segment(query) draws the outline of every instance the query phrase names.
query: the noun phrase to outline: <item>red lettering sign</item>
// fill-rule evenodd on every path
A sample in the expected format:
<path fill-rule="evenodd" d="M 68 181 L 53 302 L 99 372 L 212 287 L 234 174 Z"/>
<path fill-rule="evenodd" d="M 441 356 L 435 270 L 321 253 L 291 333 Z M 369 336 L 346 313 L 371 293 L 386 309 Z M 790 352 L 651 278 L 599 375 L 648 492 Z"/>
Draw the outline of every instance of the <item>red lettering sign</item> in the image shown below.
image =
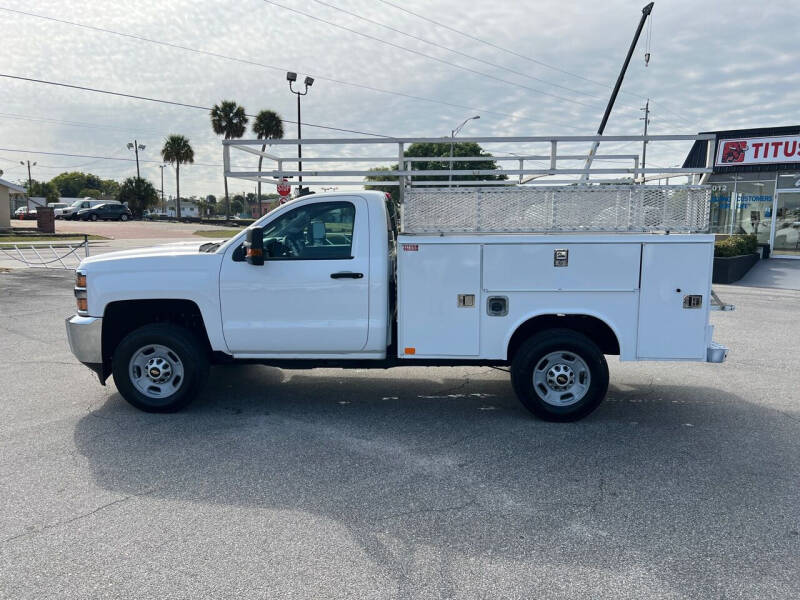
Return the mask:
<path fill-rule="evenodd" d="M 730 139 L 722 139 L 717 142 L 717 154 L 715 160 L 715 166 L 736 166 L 781 163 L 800 163 L 800 134 L 791 135 Z"/>

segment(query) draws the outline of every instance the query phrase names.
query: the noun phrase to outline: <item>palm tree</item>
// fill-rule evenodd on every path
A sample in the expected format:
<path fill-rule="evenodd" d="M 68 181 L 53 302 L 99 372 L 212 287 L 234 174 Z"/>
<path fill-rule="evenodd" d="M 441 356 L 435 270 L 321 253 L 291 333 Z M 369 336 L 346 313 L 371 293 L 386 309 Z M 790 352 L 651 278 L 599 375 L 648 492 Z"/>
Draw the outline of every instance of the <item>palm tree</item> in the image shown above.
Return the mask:
<path fill-rule="evenodd" d="M 214 105 L 210 112 L 211 123 L 214 133 L 224 136 L 224 139 L 230 139 L 241 138 L 245 133 L 248 120 L 245 109 L 234 101 L 224 100 L 217 105 Z M 224 179 L 226 206 L 226 219 L 230 218 L 230 204 L 228 194 L 227 178 L 225 175 Z"/>
<path fill-rule="evenodd" d="M 270 110 L 262 110 L 257 115 L 252 127 L 253 133 L 260 139 L 280 139 L 284 137 L 283 122 L 279 115 L 275 112 Z M 261 188 L 261 180 L 259 179 L 257 186 L 258 214 L 260 218 L 262 213 Z M 258 165 L 258 170 L 260 173 L 262 166 L 263 156 L 259 156 Z M 264 152 L 267 144 L 266 143 L 261 146 L 261 151 Z"/>
<path fill-rule="evenodd" d="M 179 170 L 181 164 L 191 164 L 194 160 L 194 152 L 187 138 L 181 135 L 173 134 L 167 137 L 161 152 L 163 160 L 170 163 L 174 163 L 176 170 L 176 185 L 177 189 L 176 212 L 177 219 L 181 217 Z"/>

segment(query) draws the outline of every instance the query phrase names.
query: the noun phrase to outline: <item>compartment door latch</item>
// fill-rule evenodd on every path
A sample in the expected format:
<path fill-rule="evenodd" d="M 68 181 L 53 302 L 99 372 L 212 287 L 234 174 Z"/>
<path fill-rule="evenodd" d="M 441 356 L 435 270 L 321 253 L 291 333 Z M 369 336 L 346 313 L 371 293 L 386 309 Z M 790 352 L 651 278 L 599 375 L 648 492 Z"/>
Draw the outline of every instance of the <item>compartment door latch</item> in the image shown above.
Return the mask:
<path fill-rule="evenodd" d="M 568 263 L 569 249 L 554 249 L 554 267 L 567 267 Z"/>
<path fill-rule="evenodd" d="M 457 307 L 475 307 L 475 294 L 458 294 L 457 299 Z"/>
<path fill-rule="evenodd" d="M 703 295 L 685 295 L 683 299 L 683 309 L 698 309 L 702 307 Z"/>

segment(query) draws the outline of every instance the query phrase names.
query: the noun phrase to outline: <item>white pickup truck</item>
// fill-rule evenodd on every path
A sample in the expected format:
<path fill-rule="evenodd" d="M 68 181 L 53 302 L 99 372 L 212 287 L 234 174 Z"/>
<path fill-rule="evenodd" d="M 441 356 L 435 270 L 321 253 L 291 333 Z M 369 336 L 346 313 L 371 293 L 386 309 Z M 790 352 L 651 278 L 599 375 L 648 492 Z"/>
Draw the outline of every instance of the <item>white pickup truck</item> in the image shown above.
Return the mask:
<path fill-rule="evenodd" d="M 212 363 L 241 361 L 289 368 L 487 365 L 510 367 L 512 385 L 521 402 L 543 420 L 570 421 L 585 417 L 603 401 L 609 382 L 605 355 L 618 355 L 622 361 L 652 360 L 723 362 L 728 350 L 713 342 L 709 321 L 714 236 L 690 233 L 400 233 L 388 195 L 375 191 L 310 194 L 276 208 L 245 231 L 224 242 L 187 243 L 104 254 L 85 259 L 77 271 L 76 295 L 78 314 L 66 320 L 71 351 L 104 381 L 111 373 L 123 398 L 143 411 L 177 411 L 199 393 Z M 436 191 L 406 200 L 405 210 L 424 211 L 438 201 Z"/>

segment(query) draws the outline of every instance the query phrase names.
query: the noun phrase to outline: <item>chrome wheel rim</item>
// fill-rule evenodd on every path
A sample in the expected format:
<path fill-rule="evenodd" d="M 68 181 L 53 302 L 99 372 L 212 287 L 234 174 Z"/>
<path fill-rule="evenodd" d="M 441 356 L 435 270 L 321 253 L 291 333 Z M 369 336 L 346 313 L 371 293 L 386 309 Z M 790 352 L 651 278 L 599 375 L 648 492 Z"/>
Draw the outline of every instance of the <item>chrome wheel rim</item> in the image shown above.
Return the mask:
<path fill-rule="evenodd" d="M 549 353 L 540 359 L 533 370 L 533 385 L 539 397 L 545 402 L 553 406 L 562 407 L 573 405 L 583 399 L 588 391 L 591 381 L 590 371 L 585 361 L 575 353 L 563 350 Z"/>
<path fill-rule="evenodd" d="M 142 394 L 151 399 L 163 399 L 176 393 L 183 386 L 184 376 L 184 367 L 177 353 L 167 346 L 156 344 L 149 344 L 138 349 L 132 356 L 129 362 L 129 377 L 135 388 Z"/>

